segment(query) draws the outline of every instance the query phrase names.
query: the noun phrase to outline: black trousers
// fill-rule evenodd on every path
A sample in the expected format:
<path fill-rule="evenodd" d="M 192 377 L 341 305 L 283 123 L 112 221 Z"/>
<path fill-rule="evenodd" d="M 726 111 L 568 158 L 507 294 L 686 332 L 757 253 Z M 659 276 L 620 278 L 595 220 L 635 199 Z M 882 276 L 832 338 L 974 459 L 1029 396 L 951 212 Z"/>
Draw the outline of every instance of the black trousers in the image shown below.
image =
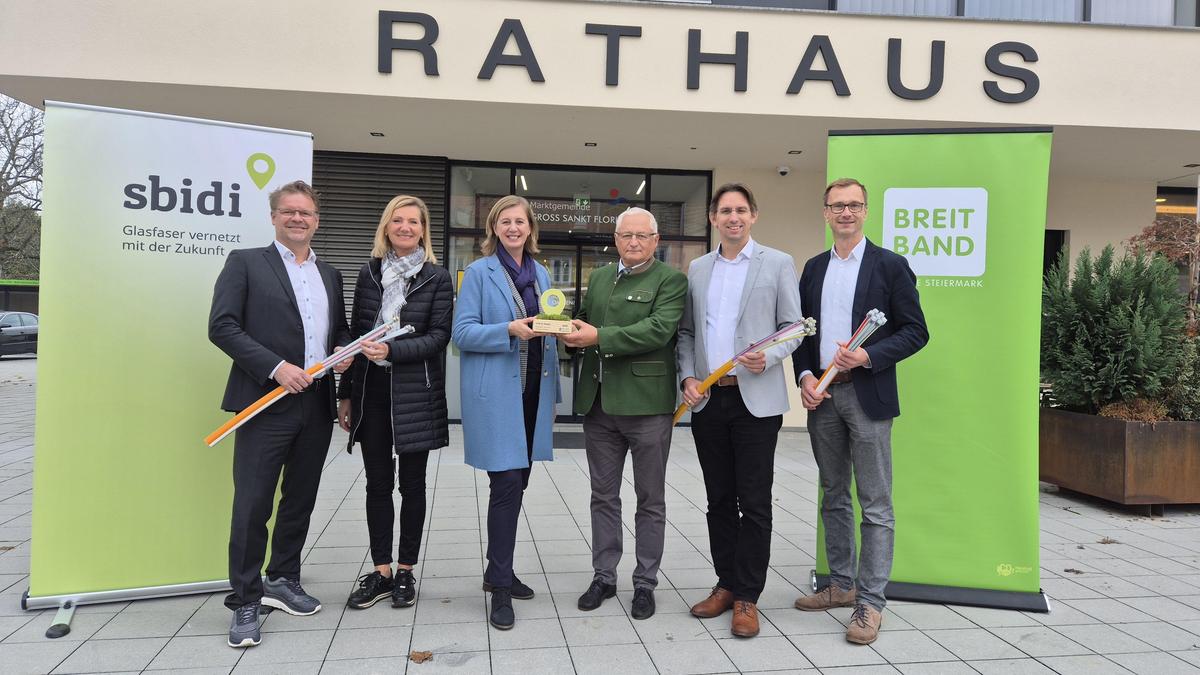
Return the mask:
<path fill-rule="evenodd" d="M 329 409 L 329 377 L 320 379 L 306 391 L 296 395 L 288 395 L 236 431 L 233 464 L 234 493 L 229 544 L 229 574 L 232 591 L 225 599 L 225 606 L 235 609 L 249 602 L 260 600 L 263 594 L 261 575 L 267 544 L 267 523 L 272 514 L 277 484 L 282 471 L 281 494 L 271 541 L 271 556 L 266 571 L 270 577 L 299 579 L 303 546 L 307 535 L 323 466 L 330 444 L 333 424 Z"/>
<path fill-rule="evenodd" d="M 705 483 L 708 503 L 707 519 L 711 552 L 719 585 L 733 592 L 735 599 L 756 603 L 764 587 L 769 562 L 772 526 L 772 489 L 775 451 L 778 433 L 782 425 L 782 415 L 758 418 L 747 410 L 737 387 L 712 387 L 710 400 L 703 409 L 692 416 L 692 431 Z"/>
<path fill-rule="evenodd" d="M 401 498 L 399 539 L 396 562 L 411 566 L 417 563 L 426 514 L 426 471 L 429 451 L 409 452 L 394 456 L 390 382 L 390 375 L 385 369 L 369 364 L 365 388 L 365 397 L 357 438 L 361 444 L 366 481 L 366 513 L 372 559 L 375 566 L 390 564 L 395 514 L 392 491 L 397 484 Z"/>
<path fill-rule="evenodd" d="M 524 392 L 522 402 L 529 467 L 489 473 L 490 489 L 487 524 L 488 536 L 487 557 L 488 563 L 484 577 L 486 581 L 496 587 L 511 587 L 513 573 L 513 561 L 518 523 L 524 491 L 528 484 L 532 466 L 533 439 L 538 407 L 539 386 L 535 384 Z"/>

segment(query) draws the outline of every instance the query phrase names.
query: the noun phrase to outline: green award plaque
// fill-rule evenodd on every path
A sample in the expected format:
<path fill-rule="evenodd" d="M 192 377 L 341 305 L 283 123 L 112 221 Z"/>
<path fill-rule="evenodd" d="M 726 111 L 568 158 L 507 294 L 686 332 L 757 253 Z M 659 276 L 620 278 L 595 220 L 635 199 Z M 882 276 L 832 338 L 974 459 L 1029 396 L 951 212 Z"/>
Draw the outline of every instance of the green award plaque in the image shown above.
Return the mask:
<path fill-rule="evenodd" d="M 573 327 L 569 317 L 561 313 L 566 309 L 566 298 L 564 293 L 557 289 L 549 289 L 542 293 L 539 299 L 541 312 L 533 322 L 532 329 L 537 332 L 551 334 L 566 334 L 573 332 Z"/>

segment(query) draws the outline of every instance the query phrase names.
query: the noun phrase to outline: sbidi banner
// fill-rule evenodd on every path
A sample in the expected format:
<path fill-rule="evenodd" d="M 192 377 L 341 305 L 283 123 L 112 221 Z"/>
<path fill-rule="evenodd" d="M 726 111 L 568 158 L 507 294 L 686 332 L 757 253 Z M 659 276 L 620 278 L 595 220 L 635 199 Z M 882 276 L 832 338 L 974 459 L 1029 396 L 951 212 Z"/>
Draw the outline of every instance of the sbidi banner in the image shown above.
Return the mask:
<path fill-rule="evenodd" d="M 312 180 L 312 140 L 310 134 L 120 110 L 46 102 L 40 346 L 37 397 L 31 575 L 27 607 L 45 606 L 66 595 L 80 599 L 119 599 L 227 587 L 227 547 L 230 512 L 232 445 L 210 449 L 200 440 L 229 416 L 218 409 L 230 360 L 207 341 L 207 323 L 213 284 L 230 249 L 266 245 L 274 238 L 266 195 L 277 186 L 297 179 Z"/>

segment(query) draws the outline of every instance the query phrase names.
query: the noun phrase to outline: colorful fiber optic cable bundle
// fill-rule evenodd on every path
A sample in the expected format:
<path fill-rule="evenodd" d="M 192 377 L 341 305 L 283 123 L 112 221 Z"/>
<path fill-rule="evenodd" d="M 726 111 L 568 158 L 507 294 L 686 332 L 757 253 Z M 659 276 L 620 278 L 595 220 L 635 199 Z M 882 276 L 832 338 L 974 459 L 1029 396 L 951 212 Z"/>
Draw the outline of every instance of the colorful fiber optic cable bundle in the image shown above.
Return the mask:
<path fill-rule="evenodd" d="M 777 345 L 809 336 L 814 335 L 816 331 L 816 319 L 811 317 L 802 319 L 783 328 L 751 344 L 705 378 L 697 388 L 701 395 L 705 392 L 737 365 L 737 358 L 745 354 L 758 353 Z M 674 423 L 678 423 L 688 407 L 685 402 L 676 409 L 674 416 Z"/>
<path fill-rule="evenodd" d="M 886 317 L 883 312 L 877 309 L 871 309 L 866 314 L 862 322 L 845 347 L 846 351 L 852 352 L 858 349 L 876 330 L 887 322 Z M 834 376 L 839 372 L 837 368 L 831 364 L 825 371 L 814 389 L 817 394 L 824 392 L 831 382 Z"/>
<path fill-rule="evenodd" d="M 335 365 L 362 352 L 362 343 L 370 340 L 384 342 L 416 330 L 410 325 L 401 325 L 398 319 L 394 319 L 375 328 L 334 353 L 324 360 L 316 363 L 304 371 L 315 378 L 321 378 Z M 211 448 L 249 420 L 282 398 L 288 392 L 281 385 L 265 395 L 241 411 L 206 437 L 204 441 Z"/>

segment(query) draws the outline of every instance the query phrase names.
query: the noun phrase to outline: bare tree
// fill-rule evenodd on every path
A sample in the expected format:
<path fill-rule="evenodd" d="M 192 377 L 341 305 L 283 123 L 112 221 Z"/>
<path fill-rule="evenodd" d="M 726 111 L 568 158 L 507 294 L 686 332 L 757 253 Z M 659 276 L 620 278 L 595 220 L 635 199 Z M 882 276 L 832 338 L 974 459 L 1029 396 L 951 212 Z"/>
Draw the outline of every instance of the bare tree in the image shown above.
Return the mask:
<path fill-rule="evenodd" d="M 39 273 L 43 151 L 43 116 L 41 111 L 0 94 L 0 278 L 37 278 Z"/>

